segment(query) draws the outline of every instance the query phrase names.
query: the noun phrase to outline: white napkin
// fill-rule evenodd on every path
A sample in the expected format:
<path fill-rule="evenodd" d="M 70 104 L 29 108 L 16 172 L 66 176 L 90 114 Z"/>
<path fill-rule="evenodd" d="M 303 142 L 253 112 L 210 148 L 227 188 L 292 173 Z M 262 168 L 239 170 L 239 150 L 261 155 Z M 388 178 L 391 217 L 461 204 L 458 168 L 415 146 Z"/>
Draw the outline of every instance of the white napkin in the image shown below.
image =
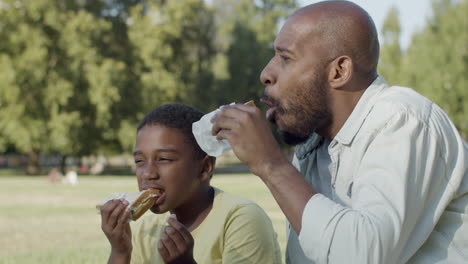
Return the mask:
<path fill-rule="evenodd" d="M 194 135 L 197 142 L 203 151 L 204 151 L 210 156 L 218 157 L 225 152 L 230 150 L 231 146 L 227 140 L 217 140 L 215 136 L 212 136 L 211 132 L 213 125 L 210 120 L 214 115 L 220 111 L 220 108 L 219 108 L 205 115 L 198 121 L 192 124 L 192 131 Z"/>

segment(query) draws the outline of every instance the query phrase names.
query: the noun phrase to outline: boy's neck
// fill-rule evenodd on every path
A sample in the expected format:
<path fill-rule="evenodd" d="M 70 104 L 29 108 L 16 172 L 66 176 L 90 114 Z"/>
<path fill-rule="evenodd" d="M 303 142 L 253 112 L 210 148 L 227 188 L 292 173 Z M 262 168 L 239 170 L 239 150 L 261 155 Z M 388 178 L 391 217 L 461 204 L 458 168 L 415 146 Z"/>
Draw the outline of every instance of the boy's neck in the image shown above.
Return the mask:
<path fill-rule="evenodd" d="M 197 199 L 193 199 L 190 203 L 187 204 L 182 207 L 178 208 L 172 212 L 176 214 L 178 221 L 185 225 L 190 232 L 197 228 L 204 220 L 211 210 L 213 204 L 214 196 L 214 190 L 211 186 L 207 186 L 207 187 L 200 191 L 199 195 L 197 195 Z"/>

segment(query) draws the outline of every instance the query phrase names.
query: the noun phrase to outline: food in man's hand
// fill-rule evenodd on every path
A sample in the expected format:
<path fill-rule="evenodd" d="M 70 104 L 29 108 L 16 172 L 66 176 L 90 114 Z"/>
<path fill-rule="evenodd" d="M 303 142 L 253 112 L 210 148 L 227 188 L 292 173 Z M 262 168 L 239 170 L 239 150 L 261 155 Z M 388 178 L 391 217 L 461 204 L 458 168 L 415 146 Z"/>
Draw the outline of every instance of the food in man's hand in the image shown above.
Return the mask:
<path fill-rule="evenodd" d="M 131 215 L 130 219 L 135 221 L 139 218 L 149 209 L 153 206 L 156 200 L 161 194 L 160 190 L 154 189 L 148 189 L 142 191 L 138 193 L 118 193 L 114 194 L 114 197 L 105 199 L 99 204 L 95 208 L 99 209 L 107 202 L 114 199 L 124 199 L 128 201 L 130 210 L 131 210 Z"/>
<path fill-rule="evenodd" d="M 254 100 L 249 100 L 251 101 L 246 102 L 245 105 L 254 106 L 256 106 L 254 102 Z"/>

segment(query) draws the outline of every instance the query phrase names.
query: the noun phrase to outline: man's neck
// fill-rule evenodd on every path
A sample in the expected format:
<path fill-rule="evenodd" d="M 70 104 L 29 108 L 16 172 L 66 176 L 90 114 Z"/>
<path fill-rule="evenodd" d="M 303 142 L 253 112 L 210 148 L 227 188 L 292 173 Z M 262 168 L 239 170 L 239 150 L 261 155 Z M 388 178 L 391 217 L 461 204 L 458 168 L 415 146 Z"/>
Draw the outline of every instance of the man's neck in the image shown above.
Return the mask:
<path fill-rule="evenodd" d="M 329 123 L 321 128 L 317 129 L 317 133 L 321 136 L 325 138 L 332 139 L 336 136 L 346 122 L 358 103 L 360 99 L 366 90 L 372 82 L 366 81 L 359 85 L 354 85 L 355 89 L 338 89 L 331 91 L 330 102 L 331 119 Z"/>

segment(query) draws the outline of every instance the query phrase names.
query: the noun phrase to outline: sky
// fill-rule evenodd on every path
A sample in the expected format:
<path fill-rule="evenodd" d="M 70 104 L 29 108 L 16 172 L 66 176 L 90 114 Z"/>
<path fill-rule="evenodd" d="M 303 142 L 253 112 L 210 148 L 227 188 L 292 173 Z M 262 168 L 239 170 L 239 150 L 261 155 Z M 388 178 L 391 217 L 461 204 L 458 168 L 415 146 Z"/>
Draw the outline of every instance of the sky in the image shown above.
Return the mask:
<path fill-rule="evenodd" d="M 411 40 L 411 35 L 415 32 L 420 31 L 426 23 L 427 19 L 431 14 L 431 0 L 350 0 L 359 5 L 367 11 L 373 19 L 379 32 L 381 31 L 381 28 L 385 18 L 389 10 L 392 6 L 396 6 L 399 12 L 400 23 L 402 30 L 400 41 L 400 44 L 403 49 L 407 48 Z M 315 0 L 298 0 L 298 2 L 300 7 L 320 1 Z M 382 38 L 380 35 L 380 39 L 382 43 Z"/>

